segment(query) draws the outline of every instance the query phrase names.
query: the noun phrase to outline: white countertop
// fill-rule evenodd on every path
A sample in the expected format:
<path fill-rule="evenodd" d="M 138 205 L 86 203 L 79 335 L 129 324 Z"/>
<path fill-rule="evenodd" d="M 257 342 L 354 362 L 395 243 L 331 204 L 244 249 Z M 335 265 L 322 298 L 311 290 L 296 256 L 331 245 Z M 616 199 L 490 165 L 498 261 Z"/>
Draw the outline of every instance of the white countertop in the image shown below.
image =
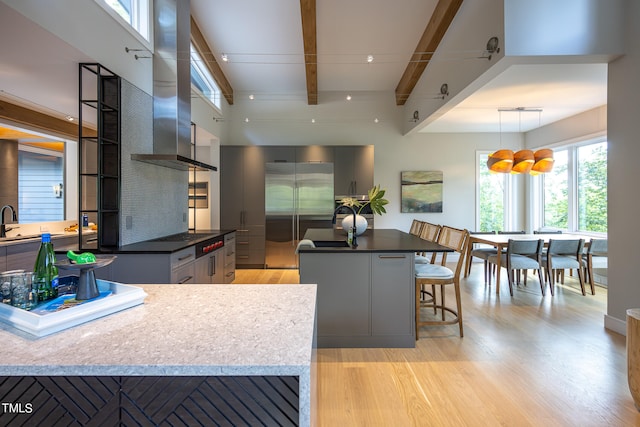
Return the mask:
<path fill-rule="evenodd" d="M 0 375 L 199 375 L 308 375 L 312 359 L 316 297 L 316 285 L 140 285 L 148 295 L 143 304 L 43 338 L 36 338 L 0 323 L 0 340 L 3 348 L 0 359 Z"/>

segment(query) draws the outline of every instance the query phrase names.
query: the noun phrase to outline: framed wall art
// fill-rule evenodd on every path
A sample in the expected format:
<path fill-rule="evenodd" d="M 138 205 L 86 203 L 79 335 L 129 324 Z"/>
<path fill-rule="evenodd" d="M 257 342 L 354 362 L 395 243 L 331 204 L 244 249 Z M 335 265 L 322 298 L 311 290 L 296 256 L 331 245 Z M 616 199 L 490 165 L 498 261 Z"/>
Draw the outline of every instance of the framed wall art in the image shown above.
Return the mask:
<path fill-rule="evenodd" d="M 401 213 L 443 213 L 443 175 L 442 171 L 403 171 L 401 174 Z"/>

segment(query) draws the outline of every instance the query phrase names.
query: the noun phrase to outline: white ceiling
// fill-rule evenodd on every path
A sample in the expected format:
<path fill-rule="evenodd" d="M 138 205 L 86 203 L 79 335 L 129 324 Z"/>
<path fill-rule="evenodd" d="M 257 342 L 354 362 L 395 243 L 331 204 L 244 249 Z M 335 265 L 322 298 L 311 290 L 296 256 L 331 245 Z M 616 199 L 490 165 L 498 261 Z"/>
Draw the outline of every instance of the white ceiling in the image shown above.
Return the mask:
<path fill-rule="evenodd" d="M 394 91 L 435 7 L 437 0 L 324 0 L 316 1 L 319 103 L 323 92 Z M 250 93 L 267 98 L 306 99 L 306 85 L 299 0 L 191 0 L 192 13 L 236 94 Z M 496 132 L 500 129 L 498 108 L 514 107 L 540 107 L 542 114 L 502 113 L 502 131 L 526 130 L 606 104 L 607 64 L 566 64 L 558 65 L 513 65 L 465 99 L 455 99 L 456 105 L 439 118 L 423 128 L 421 132 Z M 71 80 L 73 86 L 49 85 L 44 90 L 33 81 L 51 81 L 52 77 L 75 74 L 78 62 L 91 60 L 0 2 L 0 37 L 12 43 L 0 43 L 0 96 L 27 101 L 33 106 L 63 114 L 76 115 L 77 105 L 75 80 Z M 231 60 L 224 64 L 219 56 L 225 52 Z M 454 21 L 449 31 L 463 31 Z M 373 63 L 367 64 L 366 55 L 374 55 Z"/>

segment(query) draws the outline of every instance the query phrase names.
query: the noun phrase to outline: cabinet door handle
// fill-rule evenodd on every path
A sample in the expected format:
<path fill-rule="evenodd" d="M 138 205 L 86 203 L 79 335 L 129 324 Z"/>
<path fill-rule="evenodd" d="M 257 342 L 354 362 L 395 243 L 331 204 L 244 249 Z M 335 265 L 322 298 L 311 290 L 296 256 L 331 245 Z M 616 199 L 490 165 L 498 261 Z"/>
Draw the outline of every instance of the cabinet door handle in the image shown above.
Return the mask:
<path fill-rule="evenodd" d="M 178 284 L 183 284 L 189 281 L 194 277 L 192 276 L 187 276 L 184 278 L 179 281 L 178 280 Z"/>
<path fill-rule="evenodd" d="M 214 275 L 213 270 L 213 262 L 214 258 L 215 257 L 211 256 L 208 261 L 208 273 L 207 273 L 209 277 L 213 276 Z"/>
<path fill-rule="evenodd" d="M 193 256 L 193 254 L 188 254 L 183 257 L 179 257 L 178 260 L 178 261 L 182 261 L 187 259 Z"/>
<path fill-rule="evenodd" d="M 406 258 L 406 255 L 379 255 L 378 257 L 381 259 L 402 259 Z"/>

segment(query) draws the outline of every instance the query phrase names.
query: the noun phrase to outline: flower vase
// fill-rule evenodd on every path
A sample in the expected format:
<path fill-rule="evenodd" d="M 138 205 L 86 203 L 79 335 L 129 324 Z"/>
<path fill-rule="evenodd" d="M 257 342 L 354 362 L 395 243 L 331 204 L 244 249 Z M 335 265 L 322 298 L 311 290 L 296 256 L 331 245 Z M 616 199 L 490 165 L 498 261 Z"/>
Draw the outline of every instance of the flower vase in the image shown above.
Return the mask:
<path fill-rule="evenodd" d="M 368 223 L 367 219 L 361 215 L 356 215 L 356 235 L 361 235 L 367 229 Z M 348 230 L 353 227 L 353 215 L 349 214 L 343 218 L 341 225 L 342 224 L 343 231 L 348 235 Z"/>

